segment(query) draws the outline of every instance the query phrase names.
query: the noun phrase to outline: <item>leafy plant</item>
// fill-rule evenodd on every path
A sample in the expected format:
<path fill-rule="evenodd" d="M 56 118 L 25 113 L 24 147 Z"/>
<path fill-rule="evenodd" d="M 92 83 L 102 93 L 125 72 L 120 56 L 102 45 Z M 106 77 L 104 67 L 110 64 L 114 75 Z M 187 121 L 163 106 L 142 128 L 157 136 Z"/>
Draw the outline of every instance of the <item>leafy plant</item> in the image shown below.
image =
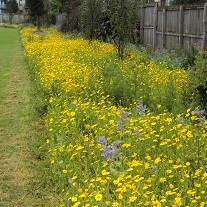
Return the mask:
<path fill-rule="evenodd" d="M 124 57 L 124 52 L 126 47 L 126 43 L 130 41 L 129 40 L 132 34 L 133 28 L 135 28 L 137 18 L 135 18 L 136 16 L 136 4 L 134 1 L 126 0 L 109 0 L 109 4 L 107 12 L 112 26 L 112 31 L 115 38 L 115 43 L 117 47 L 118 51 L 118 55 L 122 60 Z"/>
<path fill-rule="evenodd" d="M 192 70 L 192 74 L 191 79 L 193 88 L 196 89 L 198 98 L 199 99 L 202 106 L 207 109 L 207 51 L 201 50 L 200 50 L 196 57 L 195 64 L 195 65 Z"/>
<path fill-rule="evenodd" d="M 15 0 L 8 0 L 6 6 L 7 12 L 9 13 L 9 17 L 10 23 L 12 23 L 12 19 L 14 14 L 19 10 L 18 7 L 17 1 Z"/>
<path fill-rule="evenodd" d="M 44 0 L 27 0 L 26 3 L 29 9 L 29 15 L 36 20 L 37 30 L 38 32 L 40 29 L 41 23 L 40 18 L 46 13 L 46 9 L 44 4 Z"/>

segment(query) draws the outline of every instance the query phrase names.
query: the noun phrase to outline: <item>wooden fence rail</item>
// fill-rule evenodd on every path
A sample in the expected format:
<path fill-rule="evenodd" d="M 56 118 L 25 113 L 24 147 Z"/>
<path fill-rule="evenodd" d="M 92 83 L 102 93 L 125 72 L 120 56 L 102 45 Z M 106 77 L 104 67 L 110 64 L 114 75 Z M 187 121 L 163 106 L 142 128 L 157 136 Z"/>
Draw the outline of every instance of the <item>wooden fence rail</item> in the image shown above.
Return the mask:
<path fill-rule="evenodd" d="M 207 49 L 207 2 L 204 6 L 184 7 L 186 6 L 174 7 L 158 7 L 158 4 L 152 5 L 141 6 L 140 17 L 140 35 L 143 45 L 149 46 L 155 49 L 161 49 L 165 48 L 169 50 L 174 49 L 179 47 L 188 48 L 195 46 L 200 48 Z"/>

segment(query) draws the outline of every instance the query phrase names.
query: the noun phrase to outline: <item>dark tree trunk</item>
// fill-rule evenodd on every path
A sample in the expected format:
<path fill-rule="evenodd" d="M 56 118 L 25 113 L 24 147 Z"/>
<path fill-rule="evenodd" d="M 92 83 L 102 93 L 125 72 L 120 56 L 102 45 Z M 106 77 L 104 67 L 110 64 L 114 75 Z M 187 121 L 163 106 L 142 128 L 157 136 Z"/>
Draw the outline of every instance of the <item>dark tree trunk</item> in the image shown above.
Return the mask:
<path fill-rule="evenodd" d="M 13 14 L 10 14 L 9 17 L 9 23 L 12 24 Z"/>
<path fill-rule="evenodd" d="M 38 14 L 37 19 L 37 31 L 40 31 L 40 16 Z"/>

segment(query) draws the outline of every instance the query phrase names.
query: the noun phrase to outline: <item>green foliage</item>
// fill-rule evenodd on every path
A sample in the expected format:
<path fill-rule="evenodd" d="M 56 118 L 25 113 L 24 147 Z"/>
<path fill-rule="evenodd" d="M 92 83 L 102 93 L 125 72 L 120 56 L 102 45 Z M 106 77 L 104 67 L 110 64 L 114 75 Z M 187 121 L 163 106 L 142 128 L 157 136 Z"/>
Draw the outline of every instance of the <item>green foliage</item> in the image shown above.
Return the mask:
<path fill-rule="evenodd" d="M 65 19 L 61 27 L 61 30 L 66 33 L 70 32 L 74 32 L 74 30 L 79 30 L 80 25 L 79 24 L 80 15 L 80 11 L 79 9 L 82 2 L 82 0 L 60 0 L 60 9 L 62 13 L 63 11 L 65 15 Z"/>
<path fill-rule="evenodd" d="M 30 15 L 35 16 L 40 16 L 44 15 L 46 11 L 45 12 L 44 4 L 44 0 L 27 0 L 27 5 L 29 8 Z"/>
<path fill-rule="evenodd" d="M 192 48 L 186 49 L 179 48 L 175 50 L 171 51 L 164 50 L 158 51 L 156 51 L 155 55 L 154 52 L 152 50 L 148 49 L 147 55 L 149 58 L 150 59 L 156 62 L 163 61 L 167 63 L 169 67 L 178 67 L 182 68 L 186 70 L 194 66 L 195 62 L 196 56 L 198 53 L 198 52 L 197 48 L 193 47 Z"/>
<path fill-rule="evenodd" d="M 58 0 L 50 0 L 51 8 L 51 12 L 54 13 L 54 14 L 59 12 L 61 8 L 61 2 Z"/>
<path fill-rule="evenodd" d="M 180 57 L 181 63 L 181 67 L 184 69 L 188 69 L 190 67 L 194 66 L 195 62 L 196 56 L 198 53 L 198 49 L 194 47 L 192 47 L 186 50 L 187 49 L 177 49 L 176 51 L 177 57 Z"/>
<path fill-rule="evenodd" d="M 101 22 L 103 18 L 103 1 L 95 0 L 84 0 L 82 5 L 81 8 L 82 12 L 81 17 L 82 30 L 86 37 L 87 38 L 90 40 L 91 40 L 97 37 L 97 34 L 100 28 Z"/>
<path fill-rule="evenodd" d="M 30 14 L 31 18 L 36 19 L 37 30 L 40 30 L 40 23 L 41 25 L 40 17 L 42 17 L 46 12 L 45 3 L 44 5 L 44 0 L 27 0 L 26 3 L 29 9 L 29 16 Z"/>
<path fill-rule="evenodd" d="M 18 11 L 18 5 L 16 0 L 8 0 L 6 6 L 7 12 L 9 13 L 10 19 L 10 23 L 12 23 L 12 18 L 14 14 Z"/>
<path fill-rule="evenodd" d="M 132 34 L 133 29 L 136 28 L 136 24 L 138 21 L 136 17 L 137 12 L 136 8 L 136 4 L 138 4 L 134 1 L 128 0 L 109 0 L 108 13 L 113 30 L 114 36 L 116 37 L 116 41 L 115 42 L 118 48 L 118 54 L 121 59 L 123 59 L 124 55 L 124 51 L 126 46 L 126 43 L 129 42 L 129 38 Z"/>
<path fill-rule="evenodd" d="M 200 101 L 201 106 L 207 109 L 207 51 L 200 50 L 196 57 L 195 64 L 194 68 L 193 66 L 192 74 L 191 78 L 192 86 L 197 92 L 197 97 Z"/>
<path fill-rule="evenodd" d="M 13 14 L 17 12 L 18 10 L 18 5 L 16 0 L 8 0 L 8 1 L 6 5 L 7 12 L 10 14 Z"/>

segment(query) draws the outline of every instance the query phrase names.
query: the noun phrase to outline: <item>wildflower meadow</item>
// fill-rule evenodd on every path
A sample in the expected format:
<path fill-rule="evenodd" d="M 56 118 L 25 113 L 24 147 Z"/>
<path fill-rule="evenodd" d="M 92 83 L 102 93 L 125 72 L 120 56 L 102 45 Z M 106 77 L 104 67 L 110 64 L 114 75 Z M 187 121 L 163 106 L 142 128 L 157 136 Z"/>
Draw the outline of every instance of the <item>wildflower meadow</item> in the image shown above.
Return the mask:
<path fill-rule="evenodd" d="M 49 29 L 43 34 L 35 34 L 34 29 L 26 28 L 21 31 L 22 42 L 25 48 L 25 54 L 30 65 L 34 72 L 36 82 L 41 90 L 45 95 L 46 112 L 45 117 L 46 128 L 48 133 L 45 139 L 45 145 L 47 149 L 47 156 L 57 189 L 61 192 L 62 197 L 61 206 L 76 207 L 131 207 L 135 206 L 166 207 L 184 206 L 189 207 L 202 207 L 207 206 L 207 121 L 204 115 L 205 111 L 200 107 L 196 105 L 195 95 L 190 89 L 190 73 L 178 66 L 173 66 L 163 61 L 148 60 L 143 53 L 134 49 L 127 49 L 123 60 L 117 58 L 116 49 L 114 45 L 97 41 L 90 41 L 70 35 L 65 36 L 53 29 Z"/>

